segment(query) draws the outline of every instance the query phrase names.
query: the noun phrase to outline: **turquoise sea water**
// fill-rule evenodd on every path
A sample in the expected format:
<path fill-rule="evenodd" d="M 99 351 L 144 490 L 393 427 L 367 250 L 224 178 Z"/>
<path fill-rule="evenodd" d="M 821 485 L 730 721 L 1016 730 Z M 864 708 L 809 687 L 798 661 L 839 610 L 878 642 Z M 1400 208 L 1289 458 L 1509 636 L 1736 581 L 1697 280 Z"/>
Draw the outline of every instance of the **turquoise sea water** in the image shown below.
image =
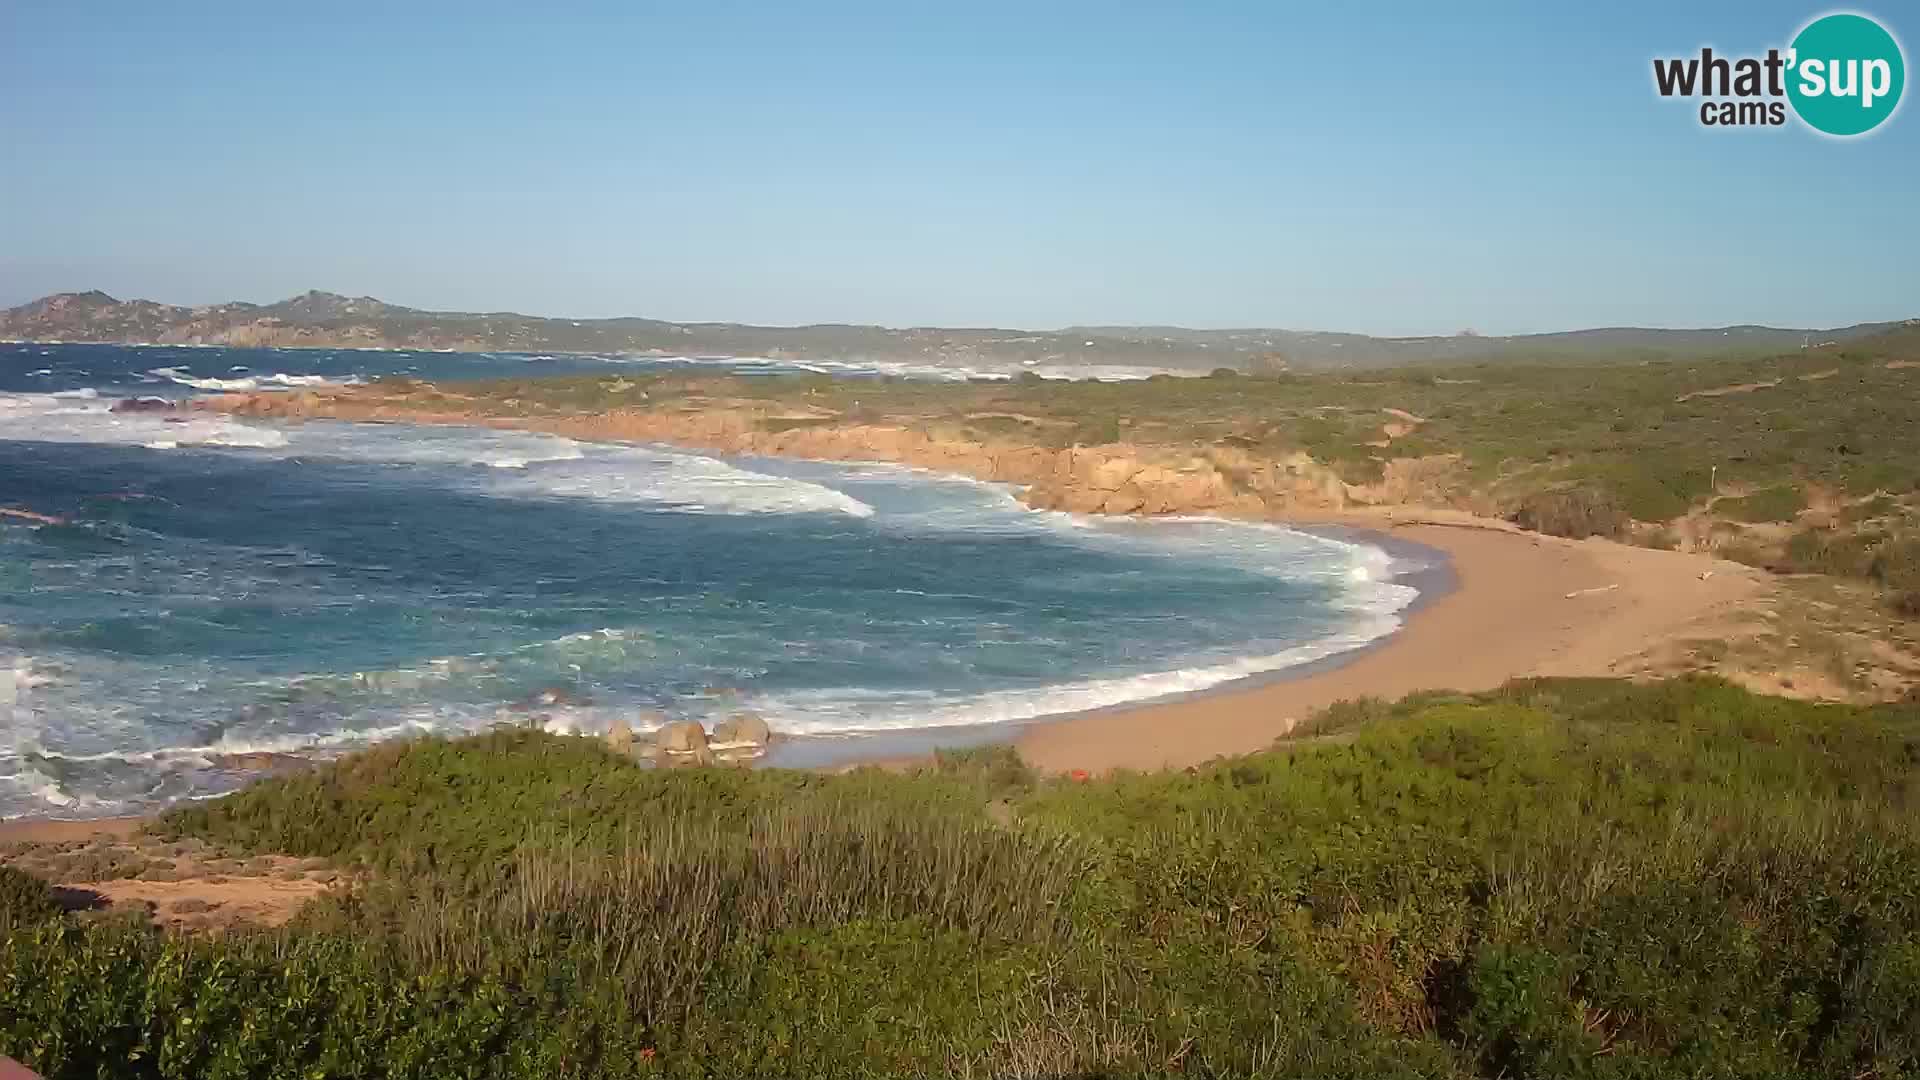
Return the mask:
<path fill-rule="evenodd" d="M 1024 510 L 1003 487 L 900 468 L 705 456 L 663 447 L 589 444 L 546 435 L 473 429 L 262 421 L 110 412 L 123 395 L 195 393 L 218 379 L 282 385 L 411 369 L 430 378 L 493 374 L 526 358 L 398 354 L 0 346 L 0 505 L 63 518 L 58 526 L 0 518 L 0 814 L 113 814 L 232 789 L 246 774 L 223 767 L 221 755 L 253 750 L 325 755 L 408 733 L 482 731 L 540 690 L 564 687 L 569 701 L 541 721 L 556 730 L 594 731 L 646 709 L 708 721 L 749 709 L 803 744 L 856 755 L 866 739 L 1006 723 L 1198 689 L 1339 654 L 1391 631 L 1415 591 L 1394 579 L 1407 569 L 1377 547 L 1272 527 L 1217 522 L 1093 519 Z"/>

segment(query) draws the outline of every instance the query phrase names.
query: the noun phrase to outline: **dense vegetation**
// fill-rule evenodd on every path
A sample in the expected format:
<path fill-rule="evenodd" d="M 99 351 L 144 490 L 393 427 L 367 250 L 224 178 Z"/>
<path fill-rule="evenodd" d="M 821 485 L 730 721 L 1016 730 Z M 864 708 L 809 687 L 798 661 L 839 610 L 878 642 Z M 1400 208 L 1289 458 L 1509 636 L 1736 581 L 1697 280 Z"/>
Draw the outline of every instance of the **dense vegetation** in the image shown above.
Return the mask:
<path fill-rule="evenodd" d="M 110 921 L 20 919 L 0 942 L 0 1048 L 54 1076 L 1397 1076 L 1910 1076 L 1920 1067 L 1920 706 L 1822 706 L 1754 696 L 1712 679 L 1640 686 L 1606 681 L 1526 681 L 1494 694 L 1347 705 L 1315 721 L 1316 738 L 1184 773 L 1038 781 L 1004 751 L 951 756 L 919 775 L 643 770 L 589 742 L 523 732 L 389 746 L 168 815 L 165 829 L 237 847 L 330 857 L 360 869 L 360 886 L 279 931 L 184 939 Z"/>

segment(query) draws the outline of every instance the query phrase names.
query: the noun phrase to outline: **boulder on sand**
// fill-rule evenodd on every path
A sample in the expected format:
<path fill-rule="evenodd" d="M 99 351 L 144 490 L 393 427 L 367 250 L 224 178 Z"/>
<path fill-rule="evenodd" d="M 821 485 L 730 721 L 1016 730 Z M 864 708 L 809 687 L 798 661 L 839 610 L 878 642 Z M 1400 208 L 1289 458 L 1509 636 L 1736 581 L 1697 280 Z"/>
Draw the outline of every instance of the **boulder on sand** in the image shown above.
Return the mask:
<path fill-rule="evenodd" d="M 615 718 L 609 726 L 604 738 L 607 746 L 612 752 L 624 754 L 631 752 L 634 736 L 632 727 L 625 718 Z"/>
<path fill-rule="evenodd" d="M 687 754 L 696 754 L 707 751 L 709 742 L 705 729 L 696 721 L 684 720 L 663 725 L 655 735 L 655 746 L 666 753 Z"/>
<path fill-rule="evenodd" d="M 717 724 L 713 733 L 712 742 L 720 744 L 750 744 L 765 746 L 772 740 L 771 730 L 765 720 L 751 713 L 740 713 Z"/>

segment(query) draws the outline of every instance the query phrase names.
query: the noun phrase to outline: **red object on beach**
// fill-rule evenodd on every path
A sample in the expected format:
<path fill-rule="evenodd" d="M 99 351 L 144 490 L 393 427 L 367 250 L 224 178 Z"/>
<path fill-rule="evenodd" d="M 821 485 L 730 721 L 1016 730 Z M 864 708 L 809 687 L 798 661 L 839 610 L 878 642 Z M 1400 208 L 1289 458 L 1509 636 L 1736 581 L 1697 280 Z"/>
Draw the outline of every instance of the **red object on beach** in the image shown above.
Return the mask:
<path fill-rule="evenodd" d="M 1072 779 L 1077 782 L 1086 782 L 1090 780 L 1090 774 L 1087 770 L 1081 769 L 1074 769 L 1069 774 Z"/>

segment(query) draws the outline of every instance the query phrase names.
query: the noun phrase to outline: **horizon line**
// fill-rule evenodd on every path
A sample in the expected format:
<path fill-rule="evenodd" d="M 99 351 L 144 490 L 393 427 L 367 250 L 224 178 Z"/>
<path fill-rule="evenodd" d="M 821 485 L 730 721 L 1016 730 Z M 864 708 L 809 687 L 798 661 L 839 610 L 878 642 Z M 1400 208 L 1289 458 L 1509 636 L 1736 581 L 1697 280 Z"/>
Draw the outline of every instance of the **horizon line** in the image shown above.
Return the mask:
<path fill-rule="evenodd" d="M 1706 325 L 1607 324 L 1508 334 L 1484 334 L 1467 327 L 1451 332 L 1416 334 L 1377 334 L 1351 330 L 1305 329 L 1275 325 L 1200 326 L 1158 322 L 1124 323 L 1073 323 L 1052 327 L 1028 327 L 993 325 L 890 324 L 874 322 L 825 321 L 801 323 L 760 323 L 713 319 L 677 320 L 637 314 L 594 316 L 544 315 L 509 309 L 469 310 L 415 307 L 366 294 L 355 295 L 313 288 L 269 302 L 233 299 L 206 304 L 180 304 L 141 297 L 120 298 L 100 288 L 80 290 L 57 290 L 2 309 L 0 313 L 10 313 L 61 297 L 101 296 L 116 304 L 149 304 L 188 312 L 240 305 L 261 309 L 310 297 L 323 297 L 349 301 L 369 301 L 393 308 L 427 315 L 511 317 L 573 323 L 637 320 L 673 327 L 734 327 L 768 330 L 801 330 L 838 327 L 899 332 L 946 331 L 1052 334 L 1122 330 L 1168 330 L 1221 334 L 1261 332 L 1352 337 L 1389 342 L 1411 342 L 1456 339 L 1506 340 L 1626 331 L 1684 332 L 1729 332 L 1737 330 L 1818 333 L 1848 330 L 1863 326 L 1897 326 L 1920 322 L 1920 316 L 1901 316 L 1828 326 L 1794 326 L 1752 322 Z"/>

